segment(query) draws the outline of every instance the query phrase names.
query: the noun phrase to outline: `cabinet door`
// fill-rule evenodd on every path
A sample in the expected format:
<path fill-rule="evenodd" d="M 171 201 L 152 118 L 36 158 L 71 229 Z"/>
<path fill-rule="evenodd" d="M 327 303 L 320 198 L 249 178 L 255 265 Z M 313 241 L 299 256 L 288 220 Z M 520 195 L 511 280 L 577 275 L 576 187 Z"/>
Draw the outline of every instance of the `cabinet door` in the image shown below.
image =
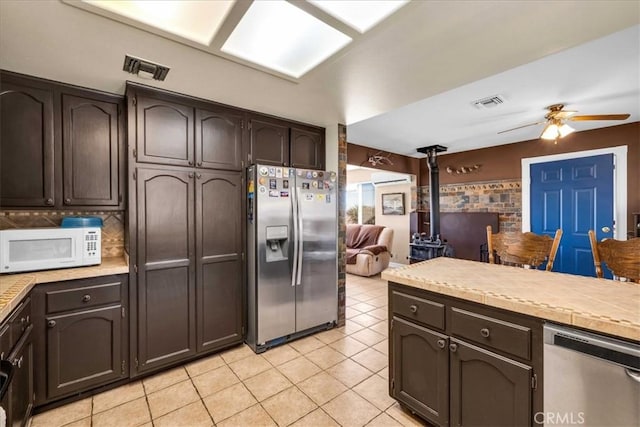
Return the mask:
<path fill-rule="evenodd" d="M 54 129 L 53 106 L 53 88 L 47 89 L 41 84 L 37 87 L 29 85 L 26 80 L 23 84 L 20 79 L 3 75 L 0 87 L 0 176 L 0 207 L 54 206 Z"/>
<path fill-rule="evenodd" d="M 242 128 L 243 118 L 242 114 L 224 109 L 200 109 L 196 110 L 196 131 L 195 135 L 196 151 L 196 167 L 203 168 L 237 170 L 241 170 L 242 142 Z"/>
<path fill-rule="evenodd" d="M 241 206 L 242 195 L 241 174 L 237 172 L 197 173 L 196 186 L 196 274 L 198 311 L 197 322 L 197 333 L 198 351 L 203 351 L 242 341 L 242 280 L 243 276 L 242 251 L 242 232 L 241 223 L 243 218 Z"/>
<path fill-rule="evenodd" d="M 192 172 L 137 168 L 138 245 L 138 280 L 137 284 L 138 324 L 138 349 L 139 371 L 145 371 L 177 361 L 195 353 L 195 307 L 194 176 Z"/>
<path fill-rule="evenodd" d="M 121 106 L 119 102 L 108 102 L 66 94 L 62 94 L 63 177 L 63 204 L 67 206 L 118 206 L 121 199 L 119 176 L 119 161 L 120 135 L 119 110 Z"/>
<path fill-rule="evenodd" d="M 274 122 L 270 122 L 259 119 L 253 119 L 250 126 L 250 153 L 249 164 L 261 164 L 281 166 L 289 166 L 289 142 L 288 127 Z"/>
<path fill-rule="evenodd" d="M 194 157 L 194 108 L 177 103 L 136 94 L 136 161 L 141 162 L 187 166 L 193 165 Z"/>
<path fill-rule="evenodd" d="M 16 346 L 10 358 L 14 364 L 15 370 L 9 391 L 10 395 L 9 401 L 10 409 L 10 423 L 6 424 L 14 427 L 21 427 L 26 426 L 30 416 L 33 405 L 33 386 L 34 382 L 33 347 L 31 333 L 33 326 L 29 326 Z"/>
<path fill-rule="evenodd" d="M 392 383 L 392 396 L 412 409 L 426 419 L 438 425 L 447 425 L 449 416 L 449 364 L 448 337 L 404 320 L 394 317 L 392 323 Z"/>
<path fill-rule="evenodd" d="M 290 154 L 292 167 L 310 169 L 324 170 L 325 148 L 324 134 L 319 131 L 306 130 L 295 127 L 291 129 Z"/>
<path fill-rule="evenodd" d="M 532 424 L 531 404 L 532 396 L 531 380 L 532 368 L 517 362 L 472 345 L 451 338 L 451 424 L 457 426 L 463 425 L 492 426 L 528 426 Z"/>
<path fill-rule="evenodd" d="M 47 370 L 47 398 L 51 399 L 72 393 L 86 390 L 92 387 L 125 378 L 121 305 L 110 307 L 67 314 L 47 317 L 45 323 L 47 329 L 46 346 Z"/>

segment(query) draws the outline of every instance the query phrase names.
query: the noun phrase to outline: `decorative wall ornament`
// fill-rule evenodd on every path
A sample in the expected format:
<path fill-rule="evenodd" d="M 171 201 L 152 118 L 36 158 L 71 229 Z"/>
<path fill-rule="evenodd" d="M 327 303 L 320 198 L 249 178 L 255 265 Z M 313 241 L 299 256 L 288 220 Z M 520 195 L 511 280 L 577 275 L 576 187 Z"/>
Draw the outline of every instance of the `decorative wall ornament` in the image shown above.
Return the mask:
<path fill-rule="evenodd" d="M 392 166 L 393 162 L 390 159 L 392 155 L 391 153 L 387 152 L 386 156 L 383 151 L 378 151 L 378 153 L 372 154 L 367 153 L 367 160 L 359 165 L 362 166 L 367 161 L 371 166 L 386 165 Z"/>
<path fill-rule="evenodd" d="M 476 172 L 480 169 L 481 165 L 479 164 L 475 164 L 472 166 L 460 166 L 462 167 L 447 166 L 445 170 L 449 174 L 464 174 Z"/>

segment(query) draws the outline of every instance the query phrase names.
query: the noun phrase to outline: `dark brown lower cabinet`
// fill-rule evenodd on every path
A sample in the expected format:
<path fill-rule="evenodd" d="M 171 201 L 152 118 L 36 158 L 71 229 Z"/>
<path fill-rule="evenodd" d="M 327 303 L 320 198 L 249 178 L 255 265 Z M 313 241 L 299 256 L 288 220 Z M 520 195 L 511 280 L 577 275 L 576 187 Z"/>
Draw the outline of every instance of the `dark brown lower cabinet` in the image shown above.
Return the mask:
<path fill-rule="evenodd" d="M 47 397 L 52 399 L 88 389 L 95 385 L 99 385 L 123 378 L 125 367 L 122 348 L 122 309 L 120 305 L 92 310 L 47 317 Z"/>
<path fill-rule="evenodd" d="M 128 354 L 128 322 L 127 313 L 128 275 L 111 275 L 39 285 L 32 291 L 35 317 L 34 321 L 36 353 L 35 401 L 36 407 L 129 377 Z"/>
<path fill-rule="evenodd" d="M 28 330 L 22 336 L 10 358 L 13 361 L 15 370 L 9 391 L 10 397 L 10 422 L 7 423 L 8 426 L 19 427 L 26 426 L 33 406 L 34 376 L 34 355 L 31 331 L 33 327 L 29 326 Z"/>
<path fill-rule="evenodd" d="M 0 327 L 0 351 L 3 360 L 8 360 L 13 366 L 14 372 L 12 380 L 7 391 L 0 404 L 6 413 L 6 426 L 19 427 L 26 426 L 28 422 L 34 402 L 34 351 L 32 329 L 33 331 L 31 304 L 31 299 L 27 297 Z"/>
<path fill-rule="evenodd" d="M 449 404 L 449 362 L 448 337 L 444 335 L 396 317 L 393 321 L 392 344 L 392 353 L 394 357 L 392 389 L 396 399 L 408 404 L 420 415 L 424 418 L 440 425 L 448 424 Z"/>
<path fill-rule="evenodd" d="M 542 397 L 537 382 L 542 369 L 542 323 L 537 319 L 517 317 L 504 311 L 466 303 L 459 300 L 391 283 L 389 296 L 391 321 L 389 363 L 390 373 L 390 395 L 417 415 L 437 426 L 530 426 L 534 424 L 533 413 L 542 410 Z"/>
<path fill-rule="evenodd" d="M 211 350 L 242 341 L 242 286 L 243 280 L 242 247 L 242 213 L 241 204 L 242 196 L 241 173 L 219 171 L 196 174 L 196 290 L 197 312 L 197 351 L 201 352 Z M 224 200 L 224 209 L 220 206 Z"/>
<path fill-rule="evenodd" d="M 135 356 L 138 360 L 137 373 L 149 372 L 223 347 L 242 342 L 242 324 L 243 320 L 242 299 L 243 267 L 242 248 L 242 172 L 224 171 L 204 171 L 191 169 L 139 167 L 137 171 L 136 217 L 137 221 L 137 248 L 138 270 L 136 291 L 137 309 L 137 345 Z"/>
<path fill-rule="evenodd" d="M 532 368 L 489 351 L 455 339 L 451 339 L 450 349 L 451 359 L 450 383 L 451 391 L 451 424 L 455 426 L 490 426 L 497 427 L 530 426 L 532 417 L 531 408 L 531 388 Z"/>

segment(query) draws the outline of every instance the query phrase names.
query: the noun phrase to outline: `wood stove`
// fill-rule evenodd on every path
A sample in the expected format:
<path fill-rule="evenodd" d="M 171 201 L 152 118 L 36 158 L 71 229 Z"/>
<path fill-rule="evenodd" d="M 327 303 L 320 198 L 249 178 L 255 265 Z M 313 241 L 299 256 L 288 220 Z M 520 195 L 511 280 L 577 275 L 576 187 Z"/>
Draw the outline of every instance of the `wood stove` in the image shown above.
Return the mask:
<path fill-rule="evenodd" d="M 429 184 L 430 190 L 430 234 L 428 237 L 425 232 L 419 235 L 417 233 L 412 236 L 412 241 L 410 244 L 410 263 L 422 261 L 441 256 L 453 256 L 454 252 L 452 247 L 440 236 L 440 219 L 439 196 L 439 171 L 437 159 L 437 154 L 446 151 L 447 147 L 439 145 L 418 148 L 417 151 L 427 155 L 427 163 L 430 173 L 430 180 Z"/>

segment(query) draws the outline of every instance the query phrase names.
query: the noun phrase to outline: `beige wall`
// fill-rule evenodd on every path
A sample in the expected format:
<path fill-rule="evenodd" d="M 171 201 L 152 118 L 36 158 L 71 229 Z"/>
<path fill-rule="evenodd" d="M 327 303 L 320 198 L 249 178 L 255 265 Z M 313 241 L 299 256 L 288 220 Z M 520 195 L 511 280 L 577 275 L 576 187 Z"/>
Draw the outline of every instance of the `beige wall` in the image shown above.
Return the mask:
<path fill-rule="evenodd" d="M 394 235 L 391 262 L 403 264 L 408 264 L 410 236 L 410 219 L 409 214 L 411 211 L 411 183 L 404 184 L 381 186 L 376 187 L 376 217 L 376 224 L 392 228 L 394 231 Z M 405 215 L 382 215 L 382 194 L 389 193 L 405 193 L 404 197 Z"/>

